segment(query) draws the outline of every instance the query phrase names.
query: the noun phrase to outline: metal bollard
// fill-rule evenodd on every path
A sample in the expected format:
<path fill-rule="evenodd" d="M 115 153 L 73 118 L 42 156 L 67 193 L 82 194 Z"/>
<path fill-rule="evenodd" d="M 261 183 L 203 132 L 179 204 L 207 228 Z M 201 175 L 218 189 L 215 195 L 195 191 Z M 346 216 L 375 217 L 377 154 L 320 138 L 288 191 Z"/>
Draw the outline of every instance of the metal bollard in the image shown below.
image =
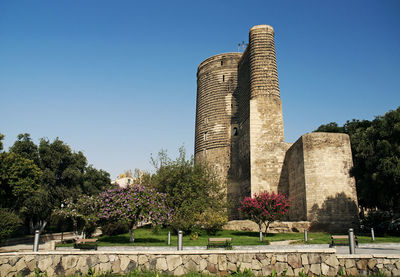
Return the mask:
<path fill-rule="evenodd" d="M 355 254 L 355 244 L 354 235 L 354 231 L 351 227 L 348 232 L 349 242 L 349 248 L 350 254 Z"/>
<path fill-rule="evenodd" d="M 169 230 L 168 235 L 168 245 L 172 244 L 171 243 L 171 233 Z"/>
<path fill-rule="evenodd" d="M 182 231 L 179 231 L 178 234 L 178 243 L 177 250 L 179 251 L 183 250 L 183 235 Z"/>
<path fill-rule="evenodd" d="M 40 234 L 39 230 L 36 230 L 35 232 L 34 241 L 33 250 L 34 252 L 38 252 L 39 244 L 39 236 Z"/>
<path fill-rule="evenodd" d="M 308 240 L 307 230 L 304 230 L 304 241 L 307 242 Z"/>
<path fill-rule="evenodd" d="M 259 236 L 259 241 L 262 242 L 263 240 L 263 234 L 261 230 L 260 229 Z"/>
<path fill-rule="evenodd" d="M 374 229 L 372 227 L 371 229 L 371 235 L 372 241 L 375 241 Z"/>

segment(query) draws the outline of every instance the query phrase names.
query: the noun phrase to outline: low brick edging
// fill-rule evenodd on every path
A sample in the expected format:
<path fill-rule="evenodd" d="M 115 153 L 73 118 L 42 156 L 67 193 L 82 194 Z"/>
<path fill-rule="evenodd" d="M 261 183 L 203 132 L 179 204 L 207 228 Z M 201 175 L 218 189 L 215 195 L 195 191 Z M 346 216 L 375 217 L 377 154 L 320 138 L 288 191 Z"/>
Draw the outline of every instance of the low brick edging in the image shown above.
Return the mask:
<path fill-rule="evenodd" d="M 307 274 L 332 276 L 337 275 L 340 271 L 348 275 L 366 275 L 372 272 L 380 271 L 389 275 L 400 276 L 400 255 L 338 255 L 334 249 L 313 249 L 289 251 L 285 250 L 248 250 L 178 251 L 68 251 L 0 253 L 0 276 L 4 277 L 19 274 L 23 276 L 29 275 L 33 276 L 36 268 L 50 276 L 61 275 L 86 274 L 91 267 L 97 273 L 104 272 L 125 273 L 136 269 L 155 271 L 177 275 L 182 275 L 188 272 L 198 272 L 223 275 L 247 268 L 252 270 L 257 275 L 268 275 L 274 270 L 279 274 L 286 270 L 286 274 L 290 276 L 298 275 L 302 272 Z"/>

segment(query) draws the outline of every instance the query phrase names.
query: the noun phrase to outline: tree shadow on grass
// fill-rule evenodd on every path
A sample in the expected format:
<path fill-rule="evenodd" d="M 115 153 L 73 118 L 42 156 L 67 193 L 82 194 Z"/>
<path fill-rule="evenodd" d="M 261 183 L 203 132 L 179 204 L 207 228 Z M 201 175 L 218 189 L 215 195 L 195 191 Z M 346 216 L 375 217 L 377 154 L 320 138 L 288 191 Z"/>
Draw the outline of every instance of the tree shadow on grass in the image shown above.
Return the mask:
<path fill-rule="evenodd" d="M 113 243 L 122 244 L 130 244 L 129 237 L 125 236 L 113 236 L 111 237 L 103 237 L 98 240 L 101 242 Z M 153 238 L 135 238 L 135 242 L 133 243 L 160 243 L 165 242 L 164 240 Z"/>
<path fill-rule="evenodd" d="M 232 235 L 240 237 L 240 236 L 251 237 L 258 237 L 259 235 L 259 233 L 258 232 L 242 231 L 232 231 L 231 233 Z"/>

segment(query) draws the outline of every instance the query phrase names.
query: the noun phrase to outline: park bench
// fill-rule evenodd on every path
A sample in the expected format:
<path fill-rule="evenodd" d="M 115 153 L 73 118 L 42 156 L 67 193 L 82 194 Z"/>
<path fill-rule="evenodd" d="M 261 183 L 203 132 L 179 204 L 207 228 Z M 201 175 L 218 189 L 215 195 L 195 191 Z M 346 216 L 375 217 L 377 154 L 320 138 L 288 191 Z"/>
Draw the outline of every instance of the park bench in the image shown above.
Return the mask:
<path fill-rule="evenodd" d="M 92 249 L 97 250 L 97 239 L 77 239 L 74 244 L 74 248 L 83 249 Z"/>
<path fill-rule="evenodd" d="M 330 243 L 329 247 L 332 247 L 336 245 L 348 245 L 349 241 L 348 235 L 331 235 L 331 245 Z M 356 236 L 354 236 L 355 243 L 356 245 L 354 246 L 358 247 L 358 240 Z"/>
<path fill-rule="evenodd" d="M 214 247 L 223 247 L 229 249 L 233 248 L 232 247 L 232 238 L 209 238 L 208 241 L 207 249 Z"/>

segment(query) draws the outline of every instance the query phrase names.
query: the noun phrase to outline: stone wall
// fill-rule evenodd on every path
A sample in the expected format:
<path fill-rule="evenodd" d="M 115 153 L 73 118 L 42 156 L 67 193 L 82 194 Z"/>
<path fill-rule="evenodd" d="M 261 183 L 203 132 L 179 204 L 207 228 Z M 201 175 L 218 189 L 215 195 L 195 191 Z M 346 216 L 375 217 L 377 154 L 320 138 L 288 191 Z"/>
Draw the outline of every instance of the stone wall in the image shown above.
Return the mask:
<path fill-rule="evenodd" d="M 180 275 L 190 272 L 199 272 L 210 274 L 227 275 L 238 270 L 251 269 L 255 274 L 266 276 L 274 270 L 279 274 L 286 272 L 290 276 L 296 276 L 302 272 L 309 275 L 315 275 L 336 276 L 341 270 L 344 274 L 353 275 L 366 275 L 372 272 L 380 271 L 389 275 L 400 276 L 400 255 L 336 255 L 334 249 L 316 250 L 286 252 L 277 250 L 271 251 L 237 251 L 233 250 L 197 251 L 144 252 L 124 251 L 114 252 L 88 251 L 70 252 L 62 251 L 48 252 L 0 253 L 0 276 L 5 277 L 19 275 L 24 276 L 29 275 L 33 277 L 35 268 L 42 272 L 46 272 L 48 276 L 82 274 L 87 273 L 90 267 L 97 273 L 111 272 L 115 273 L 125 273 L 137 269 L 142 271 L 147 270 Z"/>
<path fill-rule="evenodd" d="M 357 202 L 355 182 L 354 178 L 350 176 L 350 170 L 353 166 L 349 136 L 347 134 L 323 133 L 311 133 L 302 136 L 303 151 L 304 157 L 304 172 L 307 191 L 306 199 L 307 213 L 307 220 L 317 223 L 312 226 L 312 230 L 342 231 L 352 227 L 358 227 L 358 206 Z"/>

